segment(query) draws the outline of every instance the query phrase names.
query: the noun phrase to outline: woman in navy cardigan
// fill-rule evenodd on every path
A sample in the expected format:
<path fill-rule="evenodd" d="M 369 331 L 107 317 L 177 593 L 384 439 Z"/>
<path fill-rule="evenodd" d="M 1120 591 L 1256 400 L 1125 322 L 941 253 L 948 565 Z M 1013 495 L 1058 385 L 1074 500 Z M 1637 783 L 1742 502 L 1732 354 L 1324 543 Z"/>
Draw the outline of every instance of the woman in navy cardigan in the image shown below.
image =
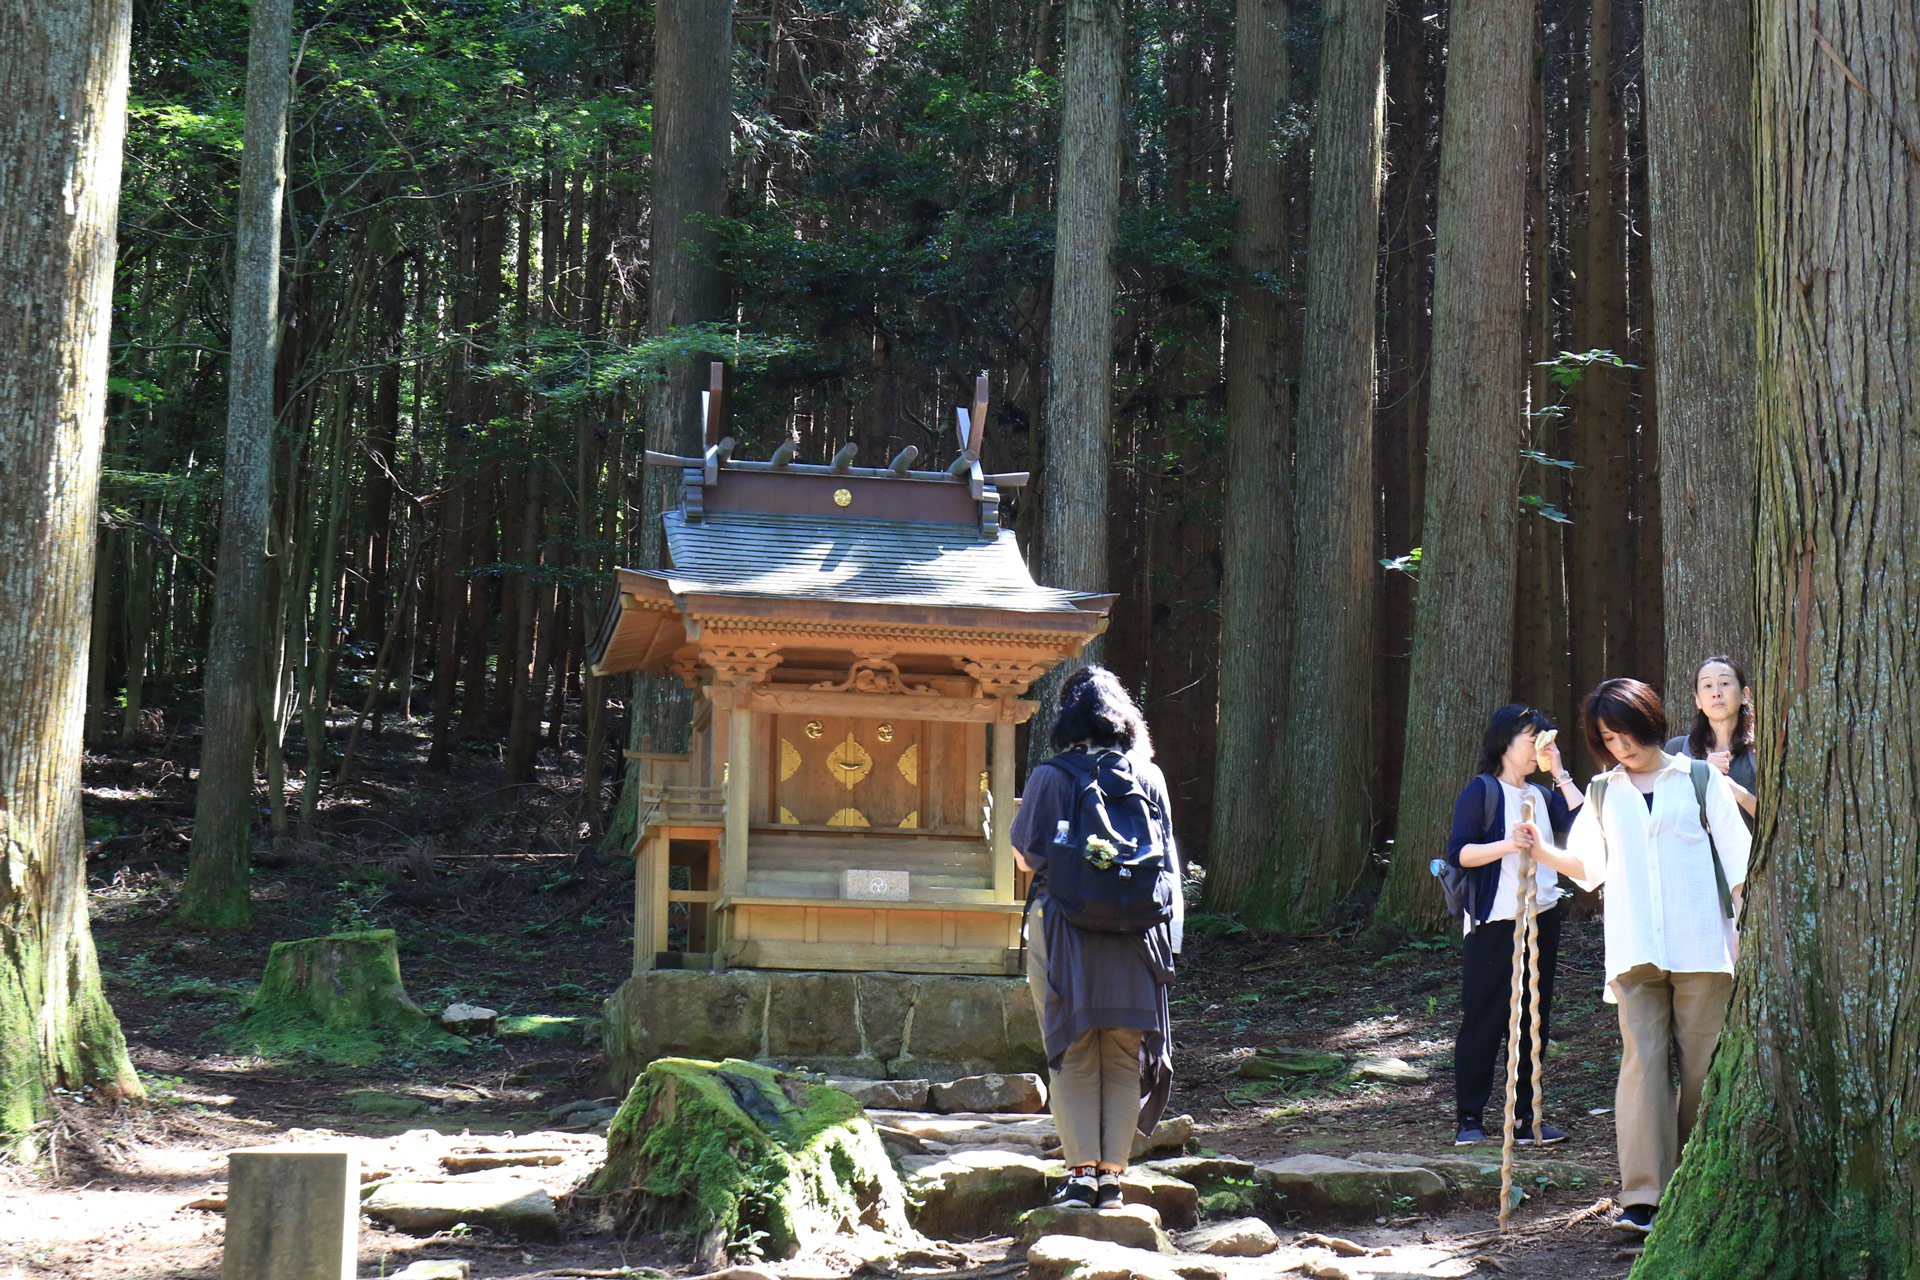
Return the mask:
<path fill-rule="evenodd" d="M 1485 734 L 1478 771 L 1456 800 L 1446 860 L 1469 871 L 1465 899 L 1461 1024 L 1455 1050 L 1457 1146 L 1486 1141 L 1485 1112 L 1509 1022 L 1514 923 L 1520 904 L 1519 862 L 1522 849 L 1532 850 L 1543 837 L 1538 824 L 1521 822 L 1522 802 L 1530 787 L 1535 797 L 1535 812 L 1546 816 L 1555 840 L 1564 840 L 1574 810 L 1585 800 L 1562 765 L 1557 743 L 1539 747 L 1536 736 L 1552 727 L 1543 713 L 1516 702 L 1494 711 Z M 1536 861 L 1536 881 L 1542 1045 L 1548 1028 L 1563 909 L 1556 871 Z M 1523 1009 L 1517 1140 L 1531 1145 L 1532 1064 Z M 1552 793 L 1526 779 L 1544 763 L 1556 784 Z M 1564 1131 L 1543 1123 L 1538 1143 L 1564 1140 Z"/>

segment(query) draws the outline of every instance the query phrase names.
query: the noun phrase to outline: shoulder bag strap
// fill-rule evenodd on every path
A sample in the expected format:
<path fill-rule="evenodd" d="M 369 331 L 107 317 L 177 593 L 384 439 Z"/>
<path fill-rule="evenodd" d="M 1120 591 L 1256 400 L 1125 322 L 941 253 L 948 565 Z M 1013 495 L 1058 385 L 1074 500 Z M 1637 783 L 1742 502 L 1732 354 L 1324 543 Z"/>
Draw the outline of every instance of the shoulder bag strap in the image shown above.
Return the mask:
<path fill-rule="evenodd" d="M 1711 767 L 1706 761 L 1692 760 L 1689 771 L 1698 809 L 1700 823 L 1707 836 L 1715 874 L 1717 891 L 1726 918 L 1733 919 L 1734 913 L 1730 890 L 1711 830 L 1706 808 L 1706 796 L 1709 779 L 1708 771 Z"/>

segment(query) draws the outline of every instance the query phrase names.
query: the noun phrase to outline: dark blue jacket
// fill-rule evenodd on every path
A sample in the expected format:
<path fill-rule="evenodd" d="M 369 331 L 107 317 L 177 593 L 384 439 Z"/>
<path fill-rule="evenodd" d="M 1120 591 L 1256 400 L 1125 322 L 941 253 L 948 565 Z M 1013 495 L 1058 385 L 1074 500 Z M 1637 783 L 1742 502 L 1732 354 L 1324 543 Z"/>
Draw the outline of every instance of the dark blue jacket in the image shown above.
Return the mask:
<path fill-rule="evenodd" d="M 1466 786 L 1456 800 L 1446 854 L 1447 862 L 1461 867 L 1460 854 L 1464 845 L 1496 843 L 1506 837 L 1504 796 L 1498 792 L 1499 783 L 1485 775 L 1476 775 Z M 1485 923 L 1498 891 L 1500 858 L 1477 867 L 1464 868 L 1467 872 L 1466 909 L 1476 923 Z M 1557 789 L 1540 788 L 1547 793 L 1547 816 L 1554 842 L 1563 845 L 1572 821 L 1572 810 Z M 1495 788 L 1492 825 L 1482 825 L 1487 809 L 1487 787 Z"/>

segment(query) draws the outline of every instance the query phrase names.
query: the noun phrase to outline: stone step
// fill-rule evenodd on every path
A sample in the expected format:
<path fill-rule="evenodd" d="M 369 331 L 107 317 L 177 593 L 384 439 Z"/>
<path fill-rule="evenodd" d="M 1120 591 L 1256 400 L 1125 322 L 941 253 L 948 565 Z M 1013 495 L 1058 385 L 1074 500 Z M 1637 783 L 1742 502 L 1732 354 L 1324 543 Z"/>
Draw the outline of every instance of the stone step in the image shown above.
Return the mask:
<path fill-rule="evenodd" d="M 1044 1205 L 1030 1210 L 1020 1217 L 1016 1237 L 1020 1243 L 1031 1244 L 1046 1236 L 1076 1236 L 1160 1254 L 1172 1254 L 1178 1252 L 1162 1227 L 1159 1214 L 1148 1204 L 1126 1204 L 1115 1210 L 1062 1205 Z"/>

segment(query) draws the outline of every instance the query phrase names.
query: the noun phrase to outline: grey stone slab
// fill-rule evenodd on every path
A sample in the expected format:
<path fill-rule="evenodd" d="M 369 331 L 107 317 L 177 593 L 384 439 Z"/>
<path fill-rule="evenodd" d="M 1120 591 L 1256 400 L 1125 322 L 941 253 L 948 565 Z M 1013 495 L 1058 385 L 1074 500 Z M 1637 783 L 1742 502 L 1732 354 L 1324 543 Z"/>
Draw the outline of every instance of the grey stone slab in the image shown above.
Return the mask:
<path fill-rule="evenodd" d="M 345 1148 L 261 1147 L 229 1151 L 227 1191 L 221 1280 L 355 1280 L 360 1206 L 357 1155 Z"/>

